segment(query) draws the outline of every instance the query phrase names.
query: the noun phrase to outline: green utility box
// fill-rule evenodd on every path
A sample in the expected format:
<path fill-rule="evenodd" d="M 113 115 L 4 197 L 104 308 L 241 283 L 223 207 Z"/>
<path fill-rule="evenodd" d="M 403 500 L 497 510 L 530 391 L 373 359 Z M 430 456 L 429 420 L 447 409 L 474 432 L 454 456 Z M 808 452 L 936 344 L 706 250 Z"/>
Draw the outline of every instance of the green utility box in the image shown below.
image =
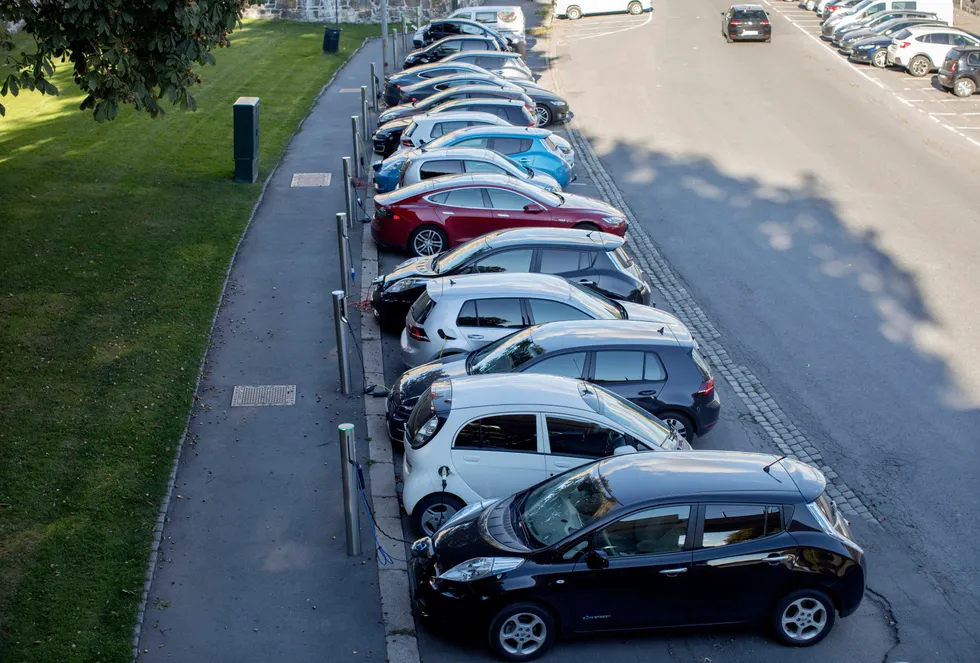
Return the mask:
<path fill-rule="evenodd" d="M 254 183 L 258 177 L 259 125 L 259 97 L 239 97 L 234 104 L 233 111 L 233 124 L 235 169 L 234 180 L 238 182 Z"/>

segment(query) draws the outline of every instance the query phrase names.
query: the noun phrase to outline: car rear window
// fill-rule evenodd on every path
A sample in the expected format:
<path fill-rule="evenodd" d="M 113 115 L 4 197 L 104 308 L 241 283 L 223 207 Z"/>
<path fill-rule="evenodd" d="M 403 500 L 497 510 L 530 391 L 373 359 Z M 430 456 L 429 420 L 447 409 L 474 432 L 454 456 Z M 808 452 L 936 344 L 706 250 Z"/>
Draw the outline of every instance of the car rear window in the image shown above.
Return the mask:
<path fill-rule="evenodd" d="M 911 36 L 911 32 L 909 29 L 905 29 L 892 35 L 893 39 L 898 40 L 904 40 Z"/>
<path fill-rule="evenodd" d="M 697 349 L 692 349 L 691 354 L 693 360 L 704 380 L 708 380 L 712 375 L 710 370 L 710 366 Z"/>
<path fill-rule="evenodd" d="M 622 248 L 617 248 L 612 253 L 615 260 L 619 265 L 625 269 L 627 269 L 633 266 L 633 261 Z"/>
<path fill-rule="evenodd" d="M 748 20 L 763 20 L 767 19 L 767 16 L 763 10 L 744 10 L 735 12 L 734 17 L 739 19 Z"/>
<path fill-rule="evenodd" d="M 434 307 L 435 303 L 429 296 L 427 292 L 424 291 L 413 304 L 410 310 L 411 318 L 419 325 L 423 324 Z"/>

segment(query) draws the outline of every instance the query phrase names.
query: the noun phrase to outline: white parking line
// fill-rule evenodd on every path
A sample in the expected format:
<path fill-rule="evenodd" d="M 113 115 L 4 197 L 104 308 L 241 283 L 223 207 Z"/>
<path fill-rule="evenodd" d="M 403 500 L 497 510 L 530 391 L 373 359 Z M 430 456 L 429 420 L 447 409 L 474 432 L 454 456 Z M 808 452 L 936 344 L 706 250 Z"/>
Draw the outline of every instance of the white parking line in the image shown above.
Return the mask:
<path fill-rule="evenodd" d="M 640 28 L 649 24 L 653 20 L 654 13 L 650 12 L 644 22 L 628 27 L 617 30 L 588 35 L 575 39 L 574 36 L 566 37 L 566 41 L 579 41 L 592 38 L 606 36 Z"/>
<path fill-rule="evenodd" d="M 927 115 L 934 116 L 954 116 L 958 115 L 957 113 L 947 112 L 931 112 Z"/>

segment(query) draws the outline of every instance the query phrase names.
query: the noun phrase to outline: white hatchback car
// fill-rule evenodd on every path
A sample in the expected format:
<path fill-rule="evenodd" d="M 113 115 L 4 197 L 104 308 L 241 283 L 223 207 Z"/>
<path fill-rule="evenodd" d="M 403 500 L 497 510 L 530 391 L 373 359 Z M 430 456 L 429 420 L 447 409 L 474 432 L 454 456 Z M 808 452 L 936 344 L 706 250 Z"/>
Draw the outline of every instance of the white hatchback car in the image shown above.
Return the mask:
<path fill-rule="evenodd" d="M 421 147 L 435 139 L 459 129 L 480 126 L 513 126 L 510 122 L 490 113 L 467 111 L 452 111 L 415 116 L 402 133 L 400 145 L 394 154 L 410 149 Z"/>
<path fill-rule="evenodd" d="M 942 66 L 949 51 L 955 47 L 980 47 L 980 37 L 952 27 L 929 25 L 931 26 L 913 27 L 894 34 L 887 52 L 887 62 L 905 67 L 912 76 L 923 77 Z"/>
<path fill-rule="evenodd" d="M 658 419 L 623 398 L 598 386 L 570 378 L 539 374 L 507 374 L 457 378 L 436 381 L 417 403 L 405 427 L 403 470 L 403 504 L 419 534 L 431 535 L 464 505 L 510 495 L 567 470 L 599 458 L 627 453 L 691 449 L 690 445 Z"/>
<path fill-rule="evenodd" d="M 668 313 L 650 306 L 609 299 L 584 285 L 571 282 L 558 276 L 538 273 L 496 272 L 490 274 L 473 274 L 432 279 L 410 309 L 400 338 L 403 362 L 411 368 L 441 357 L 475 350 L 525 327 L 555 321 L 595 319 L 626 319 L 658 323 L 664 325 L 662 334 L 690 338 L 690 331 L 679 319 Z M 478 261 L 473 269 L 480 269 Z"/>

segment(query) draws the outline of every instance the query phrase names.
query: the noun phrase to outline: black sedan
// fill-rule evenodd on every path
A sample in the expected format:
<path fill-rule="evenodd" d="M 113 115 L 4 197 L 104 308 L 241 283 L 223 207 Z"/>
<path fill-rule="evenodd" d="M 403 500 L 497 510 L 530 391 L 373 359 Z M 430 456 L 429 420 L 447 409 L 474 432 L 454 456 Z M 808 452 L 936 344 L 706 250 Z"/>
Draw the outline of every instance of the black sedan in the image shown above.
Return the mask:
<path fill-rule="evenodd" d="M 481 86 L 466 86 L 444 90 L 421 100 L 388 108 L 379 115 L 378 124 L 383 125 L 395 119 L 412 116 L 427 112 L 446 102 L 458 100 L 480 98 L 520 100 L 533 112 L 534 104 L 530 97 L 520 88 L 508 89 L 491 86 L 479 85 Z"/>
<path fill-rule="evenodd" d="M 722 12 L 723 21 L 722 26 L 722 32 L 728 42 L 739 41 L 771 41 L 771 26 L 768 15 L 761 5 L 734 5 L 726 12 Z"/>
<path fill-rule="evenodd" d="M 498 51 L 502 50 L 495 39 L 484 37 L 463 35 L 465 36 L 446 37 L 423 48 L 412 51 L 404 59 L 402 68 L 407 69 L 420 65 L 435 62 L 454 54 L 462 52 L 477 52 Z"/>
<path fill-rule="evenodd" d="M 484 74 L 473 73 L 450 75 L 425 80 L 412 85 L 400 87 L 400 103 L 406 104 L 428 98 L 432 95 L 447 89 L 469 85 L 491 86 L 506 89 L 523 90 L 535 104 L 535 118 L 538 126 L 543 127 L 553 123 L 565 121 L 569 114 L 569 105 L 565 99 L 534 82 L 504 79 L 489 72 Z"/>
<path fill-rule="evenodd" d="M 460 18 L 448 18 L 435 20 L 417 30 L 413 37 L 413 47 L 417 49 L 422 48 L 438 40 L 449 36 L 464 35 L 482 36 L 496 40 L 500 50 L 518 51 L 519 41 L 513 37 L 502 35 L 491 28 L 479 22 Z"/>
<path fill-rule="evenodd" d="M 887 50 L 892 41 L 891 37 L 881 36 L 860 40 L 849 44 L 842 52 L 847 55 L 849 60 L 853 62 L 868 64 L 872 64 L 877 67 L 884 68 L 887 66 Z"/>
<path fill-rule="evenodd" d="M 462 629 L 476 631 L 500 659 L 525 662 L 543 655 L 558 637 L 624 630 L 744 623 L 767 627 L 780 643 L 794 647 L 815 645 L 830 633 L 837 618 L 854 614 L 864 597 L 867 559 L 826 490 L 826 478 L 817 468 L 783 457 L 732 452 L 665 451 L 615 456 L 579 466 L 507 498 L 473 504 L 457 512 L 431 537 L 423 537 L 412 544 L 409 571 L 413 600 L 423 618 L 451 623 Z"/>
<path fill-rule="evenodd" d="M 474 64 L 461 62 L 439 62 L 431 64 L 419 66 L 387 76 L 385 82 L 383 93 L 383 99 L 386 105 L 395 105 L 401 103 L 400 89 L 428 79 L 457 74 L 489 74 L 489 71 Z"/>
<path fill-rule="evenodd" d="M 398 149 L 403 131 L 413 122 L 413 116 L 396 119 L 379 127 L 372 136 L 373 151 L 379 154 L 386 158 L 392 154 Z"/>
<path fill-rule="evenodd" d="M 718 422 L 721 403 L 715 392 L 713 376 L 686 329 L 657 323 L 625 320 L 578 320 L 558 321 L 527 328 L 468 354 L 445 357 L 408 370 L 393 384 L 386 417 L 389 435 L 393 440 L 401 440 L 405 422 L 418 399 L 435 381 L 443 378 L 502 373 L 539 373 L 582 379 L 599 385 L 625 398 L 664 421 L 689 442 L 697 435 L 705 435 Z"/>

